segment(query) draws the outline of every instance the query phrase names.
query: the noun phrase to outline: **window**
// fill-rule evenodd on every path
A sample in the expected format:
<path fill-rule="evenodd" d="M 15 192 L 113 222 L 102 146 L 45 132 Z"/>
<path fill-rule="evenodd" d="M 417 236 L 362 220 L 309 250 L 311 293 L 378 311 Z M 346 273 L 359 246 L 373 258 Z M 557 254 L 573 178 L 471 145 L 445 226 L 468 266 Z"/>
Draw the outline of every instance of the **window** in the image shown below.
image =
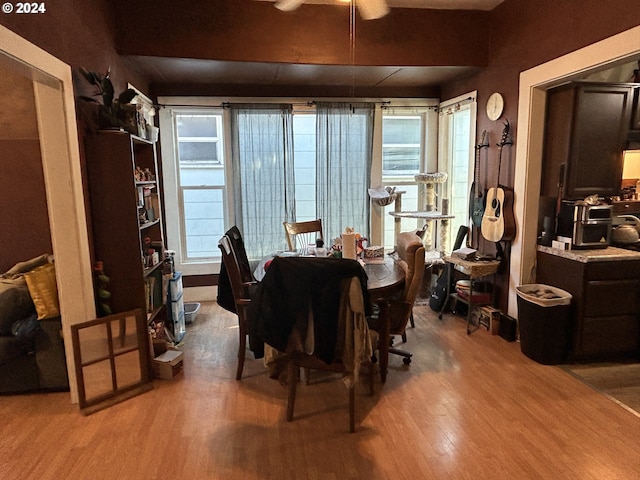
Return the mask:
<path fill-rule="evenodd" d="M 218 241 L 225 232 L 225 221 L 227 208 L 226 199 L 223 122 L 221 109 L 200 110 L 177 108 L 172 110 L 164 109 L 160 112 L 162 135 L 164 198 L 167 223 L 168 248 L 176 251 L 176 268 L 186 274 L 211 273 L 206 265 L 219 259 Z M 171 127 L 167 129 L 167 121 Z M 166 152 L 174 152 L 173 156 Z"/>
<path fill-rule="evenodd" d="M 178 150 L 179 182 L 179 195 L 183 235 L 181 239 L 183 261 L 210 259 L 218 256 L 217 242 L 224 233 L 224 166 L 222 160 L 222 142 L 220 138 L 221 126 L 221 115 L 184 113 L 175 116 Z"/>
<path fill-rule="evenodd" d="M 407 109 L 383 109 L 382 120 L 382 185 L 389 187 L 395 187 L 398 192 L 402 191 L 401 204 L 403 211 L 415 211 L 423 209 L 420 190 L 415 181 L 415 175 L 425 170 L 425 148 L 427 141 L 425 134 L 427 121 L 426 110 Z M 395 210 L 395 203 L 383 208 L 382 219 L 384 226 L 383 246 L 387 249 L 392 249 L 395 244 L 396 221 L 389 213 Z M 421 220 L 403 217 L 400 221 L 400 231 L 416 231 L 422 227 Z"/>
<path fill-rule="evenodd" d="M 460 226 L 469 226 L 469 195 L 473 173 L 475 126 L 476 111 L 475 92 L 442 104 L 440 110 L 439 134 L 441 141 L 441 147 L 439 151 L 439 166 L 441 170 L 448 172 L 448 179 L 445 185 L 444 197 L 450 200 L 450 213 L 456 217 L 450 221 L 449 234 L 445 244 L 445 250 L 450 250 Z"/>
<path fill-rule="evenodd" d="M 319 106 L 336 109 L 337 105 L 316 102 L 312 105 L 298 99 L 292 109 L 292 160 L 295 189 L 293 212 L 296 221 L 310 220 L 322 215 L 318 213 L 334 207 L 318 201 L 318 195 L 328 197 L 341 207 L 338 213 L 324 215 L 340 223 L 324 230 L 328 237 L 340 234 L 338 230 L 356 223 L 364 230 L 371 227 L 371 241 L 391 249 L 395 242 L 394 218 L 387 214 L 392 205 L 370 217 L 367 187 L 379 185 L 394 186 L 405 193 L 402 198 L 403 211 L 424 209 L 422 194 L 414 178 L 415 174 L 426 171 L 435 171 L 437 116 L 434 100 L 419 100 L 425 107 L 375 107 L 375 122 L 355 120 L 365 116 L 364 111 L 356 116 L 356 103 L 347 104 L 350 115 L 332 117 L 321 131 L 328 139 L 318 144 L 318 119 L 322 117 Z M 217 243 L 228 227 L 256 216 L 242 211 L 250 203 L 236 204 L 247 192 L 234 187 L 236 173 L 232 171 L 234 136 L 232 129 L 233 108 L 205 105 L 213 103 L 220 105 L 220 99 L 163 98 L 159 101 L 166 104 L 179 103 L 193 106 L 167 106 L 160 110 L 162 153 L 168 247 L 176 251 L 176 267 L 186 275 L 217 273 L 220 259 Z M 331 180 L 336 168 L 342 168 L 350 162 L 371 155 L 371 137 L 365 140 L 366 135 L 373 135 L 373 158 L 364 162 L 371 167 L 371 172 L 346 168 L 347 174 L 359 182 L 356 187 L 339 187 Z M 355 213 L 342 207 L 354 203 L 365 205 L 364 222 L 348 219 L 343 215 Z M 280 234 L 283 213 L 275 212 L 271 231 L 260 230 L 260 239 Z M 322 172 L 317 171 L 318 154 L 332 147 L 330 158 L 335 164 L 321 162 Z M 402 231 L 421 229 L 417 219 L 402 219 Z M 356 201 L 339 197 L 346 192 L 357 192 L 365 197 Z M 250 155 L 255 165 L 256 158 L 257 153 Z M 261 161 L 262 169 L 270 164 Z M 333 138 L 338 131 L 341 139 Z M 262 170 L 262 180 L 268 177 Z M 250 135 L 255 142 L 258 137 Z M 370 117 L 374 118 L 372 107 Z"/>

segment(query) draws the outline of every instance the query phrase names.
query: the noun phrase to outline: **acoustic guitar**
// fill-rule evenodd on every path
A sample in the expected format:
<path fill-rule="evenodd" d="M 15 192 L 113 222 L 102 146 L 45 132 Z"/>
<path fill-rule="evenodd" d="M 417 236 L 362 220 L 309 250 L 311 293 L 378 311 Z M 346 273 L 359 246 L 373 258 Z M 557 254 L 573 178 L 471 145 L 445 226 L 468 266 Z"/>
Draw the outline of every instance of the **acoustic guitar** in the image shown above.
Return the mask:
<path fill-rule="evenodd" d="M 480 153 L 483 148 L 488 148 L 489 146 L 487 130 L 484 130 L 479 144 L 475 147 L 476 151 L 476 155 L 474 165 L 474 179 L 471 186 L 469 204 L 469 217 L 471 218 L 472 224 L 477 227 L 481 227 L 482 219 L 485 207 L 485 199 L 479 185 L 479 171 Z"/>
<path fill-rule="evenodd" d="M 512 142 L 509 137 L 510 125 L 507 119 L 503 130 L 500 143 L 498 144 L 499 150 L 498 172 L 496 186 L 489 189 L 487 193 L 487 201 L 481 224 L 481 231 L 484 238 L 489 241 L 496 242 L 504 240 L 512 240 L 515 235 L 515 220 L 513 214 L 513 189 L 503 187 L 499 184 L 502 154 L 504 145 L 511 145 Z"/>

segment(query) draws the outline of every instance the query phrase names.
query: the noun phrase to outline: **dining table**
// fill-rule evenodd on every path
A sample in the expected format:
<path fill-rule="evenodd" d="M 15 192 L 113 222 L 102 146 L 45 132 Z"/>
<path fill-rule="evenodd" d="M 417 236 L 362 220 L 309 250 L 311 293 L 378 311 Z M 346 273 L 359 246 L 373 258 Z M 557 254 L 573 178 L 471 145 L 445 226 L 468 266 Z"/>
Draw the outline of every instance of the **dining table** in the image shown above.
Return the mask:
<path fill-rule="evenodd" d="M 391 254 L 385 254 L 382 258 L 358 259 L 367 277 L 367 289 L 372 306 L 378 306 L 379 308 L 374 307 L 374 311 L 378 311 L 382 316 L 382 310 L 387 303 L 402 296 L 405 283 L 405 271 L 395 256 Z M 255 280 L 261 281 L 272 260 L 277 256 L 306 256 L 288 252 L 268 256 L 262 259 L 254 271 Z M 380 375 L 383 382 L 386 378 L 388 363 L 388 356 L 381 353 L 380 358 Z M 381 349 L 389 348 L 390 340 L 388 330 L 383 328 L 380 332 L 381 337 L 388 337 L 379 339 Z M 273 348 L 268 348 L 264 351 L 267 355 L 266 362 L 268 366 L 279 356 Z"/>
<path fill-rule="evenodd" d="M 372 301 L 388 299 L 392 297 L 404 288 L 405 273 L 403 268 L 399 264 L 394 255 L 385 254 L 383 258 L 367 259 L 360 259 L 359 261 L 368 277 L 367 288 Z M 258 264 L 254 270 L 254 278 L 259 281 L 263 278 L 270 261 L 276 256 L 298 256 L 292 252 L 280 252 L 275 254 L 264 257 Z"/>

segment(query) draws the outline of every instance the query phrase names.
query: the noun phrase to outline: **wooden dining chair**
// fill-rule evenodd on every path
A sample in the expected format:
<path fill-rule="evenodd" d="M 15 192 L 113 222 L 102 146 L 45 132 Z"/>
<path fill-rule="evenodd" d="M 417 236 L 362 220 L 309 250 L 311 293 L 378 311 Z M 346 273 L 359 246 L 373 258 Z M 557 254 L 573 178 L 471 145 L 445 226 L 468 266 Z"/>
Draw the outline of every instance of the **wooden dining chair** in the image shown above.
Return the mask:
<path fill-rule="evenodd" d="M 397 238 L 397 246 L 398 262 L 405 272 L 405 284 L 403 292 L 399 298 L 385 301 L 384 306 L 384 314 L 375 315 L 369 318 L 369 327 L 379 333 L 378 350 L 380 360 L 381 380 L 385 382 L 389 353 L 402 356 L 404 364 L 408 365 L 411 361 L 412 353 L 393 347 L 393 336 L 399 335 L 404 337 L 406 328 L 412 317 L 412 309 L 422 285 L 425 267 L 425 250 L 421 239 L 413 232 L 401 232 Z"/>
<path fill-rule="evenodd" d="M 340 373 L 349 396 L 349 428 L 351 432 L 355 431 L 355 390 L 361 367 L 368 366 L 370 392 L 373 393 L 374 370 L 371 362 L 373 343 L 366 318 L 370 308 L 365 275 L 360 265 L 356 261 L 330 258 L 275 257 L 259 287 L 255 305 L 260 312 L 260 329 L 263 333 L 265 342 L 280 352 L 287 365 L 288 398 L 286 413 L 287 422 L 293 420 L 300 369 L 317 370 Z"/>
<path fill-rule="evenodd" d="M 374 371 L 372 361 L 372 344 L 364 313 L 364 304 L 361 287 L 357 278 L 353 277 L 342 281 L 341 305 L 339 314 L 341 319 L 337 335 L 346 345 L 340 347 L 341 353 L 335 361 L 328 363 L 313 354 L 308 354 L 298 350 L 289 353 L 287 380 L 289 388 L 287 406 L 287 421 L 293 421 L 297 387 L 300 377 L 300 369 L 303 368 L 307 373 L 312 370 L 317 370 L 341 373 L 348 392 L 349 412 L 349 433 L 355 433 L 355 392 L 358 376 L 358 370 L 365 365 L 368 369 L 370 394 L 374 393 Z"/>
<path fill-rule="evenodd" d="M 218 245 L 221 251 L 222 261 L 218 291 L 218 303 L 224 308 L 237 314 L 239 327 L 239 336 L 238 359 L 236 374 L 236 380 L 241 380 L 245 360 L 248 328 L 248 310 L 251 304 L 253 293 L 258 283 L 253 277 L 242 238 L 238 229 L 234 226 L 221 238 Z M 232 298 L 228 298 L 230 290 Z"/>
<path fill-rule="evenodd" d="M 283 222 L 287 242 L 289 251 L 294 251 L 305 248 L 309 245 L 314 245 L 317 238 L 325 239 L 324 238 L 321 219 L 316 219 L 316 220 L 301 222 Z"/>

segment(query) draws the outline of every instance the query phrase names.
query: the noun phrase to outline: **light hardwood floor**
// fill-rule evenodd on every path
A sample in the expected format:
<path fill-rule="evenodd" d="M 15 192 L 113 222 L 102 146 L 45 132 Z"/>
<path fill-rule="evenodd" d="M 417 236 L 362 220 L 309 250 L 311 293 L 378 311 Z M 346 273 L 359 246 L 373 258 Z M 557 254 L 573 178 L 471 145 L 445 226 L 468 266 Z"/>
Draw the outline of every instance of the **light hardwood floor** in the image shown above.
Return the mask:
<path fill-rule="evenodd" d="M 299 385 L 294 422 L 285 422 L 286 388 L 269 378 L 260 360 L 247 359 L 243 380 L 234 381 L 237 338 L 236 319 L 213 303 L 205 303 L 185 339 L 185 373 L 173 381 L 156 380 L 154 390 L 89 416 L 80 415 L 66 393 L 0 397 L 0 480 L 70 479 L 404 479 L 640 479 L 640 418 L 588 387 L 558 367 L 537 364 L 520 353 L 519 345 L 479 330 L 467 337 L 465 320 L 448 314 L 440 322 L 427 306 L 415 308 L 416 328 L 408 331 L 408 342 L 402 346 L 414 353 L 412 365 L 404 368 L 399 357 L 392 356 L 386 385 L 376 384 L 376 393 L 370 397 L 363 383 L 356 396 L 357 433 L 348 434 L 347 392 L 339 380 L 317 374 L 315 385 Z"/>

